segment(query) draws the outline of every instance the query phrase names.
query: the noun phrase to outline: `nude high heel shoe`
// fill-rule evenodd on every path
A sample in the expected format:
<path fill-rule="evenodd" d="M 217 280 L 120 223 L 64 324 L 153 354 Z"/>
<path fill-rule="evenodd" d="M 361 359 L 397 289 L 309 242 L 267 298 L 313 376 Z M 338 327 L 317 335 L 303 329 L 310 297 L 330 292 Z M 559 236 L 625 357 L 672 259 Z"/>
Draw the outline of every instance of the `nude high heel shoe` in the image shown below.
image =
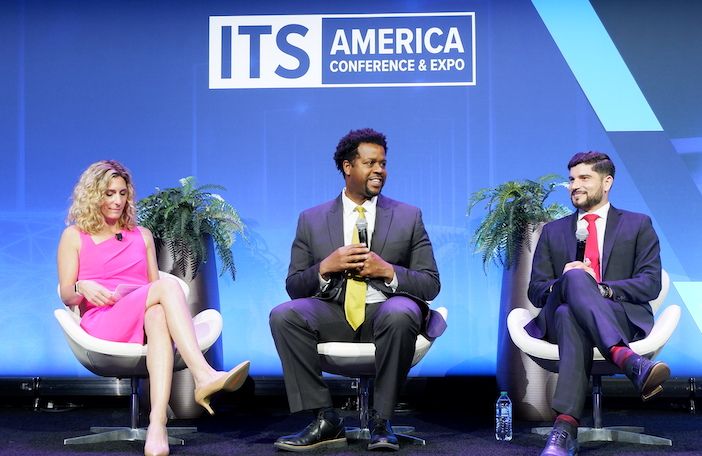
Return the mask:
<path fill-rule="evenodd" d="M 196 388 L 194 392 L 195 401 L 208 411 L 210 415 L 214 415 L 214 411 L 210 405 L 211 396 L 216 393 L 222 390 L 231 392 L 240 388 L 248 376 L 250 361 L 245 361 L 209 383 Z"/>
<path fill-rule="evenodd" d="M 144 451 L 144 456 L 169 456 L 169 451 L 167 429 L 166 432 L 166 439 L 165 444 L 155 445 L 149 445 L 148 433 L 151 427 L 150 425 L 147 431 L 147 442 L 145 442 Z"/>
<path fill-rule="evenodd" d="M 148 449 L 145 447 L 144 451 L 144 455 L 147 456 L 169 456 L 169 448 L 167 447 L 154 450 L 155 449 Z"/>

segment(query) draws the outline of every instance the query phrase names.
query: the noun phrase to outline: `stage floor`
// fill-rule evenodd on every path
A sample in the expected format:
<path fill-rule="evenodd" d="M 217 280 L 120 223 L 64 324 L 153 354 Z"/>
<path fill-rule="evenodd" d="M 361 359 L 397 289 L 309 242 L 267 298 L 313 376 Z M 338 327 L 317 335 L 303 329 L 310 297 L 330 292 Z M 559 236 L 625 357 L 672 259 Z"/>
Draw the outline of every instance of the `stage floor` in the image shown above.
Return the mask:
<path fill-rule="evenodd" d="M 90 425 L 111 426 L 128 425 L 129 419 L 126 398 L 106 400 L 87 400 L 69 409 L 62 409 L 62 404 L 54 403 L 54 411 L 42 407 L 36 410 L 29 404 L 12 404 L 0 408 L 0 455 L 142 455 L 143 444 L 138 442 L 113 442 L 97 444 L 64 446 L 63 439 L 87 434 Z M 534 423 L 516 421 L 514 439 L 510 442 L 495 442 L 493 427 L 494 407 L 485 400 L 464 398 L 456 400 L 457 408 L 443 402 L 417 401 L 418 407 L 409 406 L 395 417 L 392 424 L 408 424 L 416 427 L 417 435 L 427 440 L 427 447 L 403 445 L 400 454 L 455 455 L 538 455 L 543 445 L 544 439 L 529 432 Z M 198 433 L 184 436 L 187 444 L 171 448 L 171 455 L 245 455 L 249 456 L 274 454 L 273 442 L 278 436 L 299 430 L 307 424 L 309 416 L 305 414 L 288 415 L 284 397 L 253 397 L 247 400 L 214 403 L 218 415 L 189 420 L 172 420 L 171 425 L 182 426 L 197 425 Z M 581 449 L 581 455 L 653 455 L 657 454 L 702 455 L 702 415 L 691 415 L 684 408 L 674 403 L 643 406 L 618 400 L 604 416 L 605 425 L 641 425 L 651 434 L 672 439 L 673 447 L 660 447 L 615 443 L 587 443 Z M 344 449 L 313 452 L 338 455 L 366 453 L 365 444 L 357 440 Z M 348 426 L 358 424 L 355 415 L 351 412 L 344 412 Z"/>

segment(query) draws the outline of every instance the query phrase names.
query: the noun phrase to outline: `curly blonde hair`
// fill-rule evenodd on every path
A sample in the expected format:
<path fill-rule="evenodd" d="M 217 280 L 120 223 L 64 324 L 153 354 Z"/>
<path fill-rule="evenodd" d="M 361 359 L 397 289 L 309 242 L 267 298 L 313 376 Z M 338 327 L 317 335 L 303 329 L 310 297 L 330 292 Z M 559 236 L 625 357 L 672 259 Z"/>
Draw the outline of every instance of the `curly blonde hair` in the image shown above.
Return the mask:
<path fill-rule="evenodd" d="M 114 160 L 104 160 L 92 164 L 83 172 L 73 191 L 71 204 L 66 221 L 67 225 L 73 223 L 82 231 L 89 234 L 96 234 L 104 227 L 104 217 L 101 211 L 101 205 L 111 180 L 117 177 L 121 177 L 125 180 L 127 187 L 127 201 L 123 212 L 119 220 L 120 227 L 132 230 L 136 225 L 135 192 L 130 173 L 126 167 Z"/>

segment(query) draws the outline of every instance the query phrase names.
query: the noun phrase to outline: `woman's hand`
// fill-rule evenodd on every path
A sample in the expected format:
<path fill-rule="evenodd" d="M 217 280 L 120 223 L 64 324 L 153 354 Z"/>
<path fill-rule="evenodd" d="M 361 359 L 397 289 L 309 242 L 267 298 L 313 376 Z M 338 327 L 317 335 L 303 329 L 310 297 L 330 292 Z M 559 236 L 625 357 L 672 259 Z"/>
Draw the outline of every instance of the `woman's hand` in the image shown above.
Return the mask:
<path fill-rule="evenodd" d="M 102 306 L 113 305 L 116 301 L 112 292 L 103 286 L 96 282 L 91 280 L 81 280 L 77 282 L 77 290 L 83 297 L 96 306 Z"/>

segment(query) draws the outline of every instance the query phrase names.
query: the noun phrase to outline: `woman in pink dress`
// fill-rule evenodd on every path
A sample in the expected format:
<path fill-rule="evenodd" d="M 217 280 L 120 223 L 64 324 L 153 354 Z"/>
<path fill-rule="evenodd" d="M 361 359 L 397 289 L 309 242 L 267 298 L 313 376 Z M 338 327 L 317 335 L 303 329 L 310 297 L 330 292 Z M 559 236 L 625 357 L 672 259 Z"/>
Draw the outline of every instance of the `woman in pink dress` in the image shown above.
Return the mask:
<path fill-rule="evenodd" d="M 111 341 L 143 343 L 148 339 L 147 366 L 149 373 L 151 409 L 144 451 L 145 455 L 168 455 L 167 410 L 173 371 L 173 347 L 174 343 L 195 380 L 195 400 L 213 415 L 209 397 L 221 390 L 234 391 L 242 385 L 248 374 L 249 362 L 245 361 L 227 373 L 217 371 L 208 364 L 198 346 L 192 321 L 182 289 L 175 280 L 159 278 L 153 238 L 150 230 L 136 225 L 133 184 L 129 171 L 116 161 L 101 161 L 93 164 L 84 171 L 75 187 L 67 221 L 72 224 L 63 231 L 58 248 L 58 267 L 61 299 L 68 306 L 79 306 L 82 326 L 90 335 Z"/>

